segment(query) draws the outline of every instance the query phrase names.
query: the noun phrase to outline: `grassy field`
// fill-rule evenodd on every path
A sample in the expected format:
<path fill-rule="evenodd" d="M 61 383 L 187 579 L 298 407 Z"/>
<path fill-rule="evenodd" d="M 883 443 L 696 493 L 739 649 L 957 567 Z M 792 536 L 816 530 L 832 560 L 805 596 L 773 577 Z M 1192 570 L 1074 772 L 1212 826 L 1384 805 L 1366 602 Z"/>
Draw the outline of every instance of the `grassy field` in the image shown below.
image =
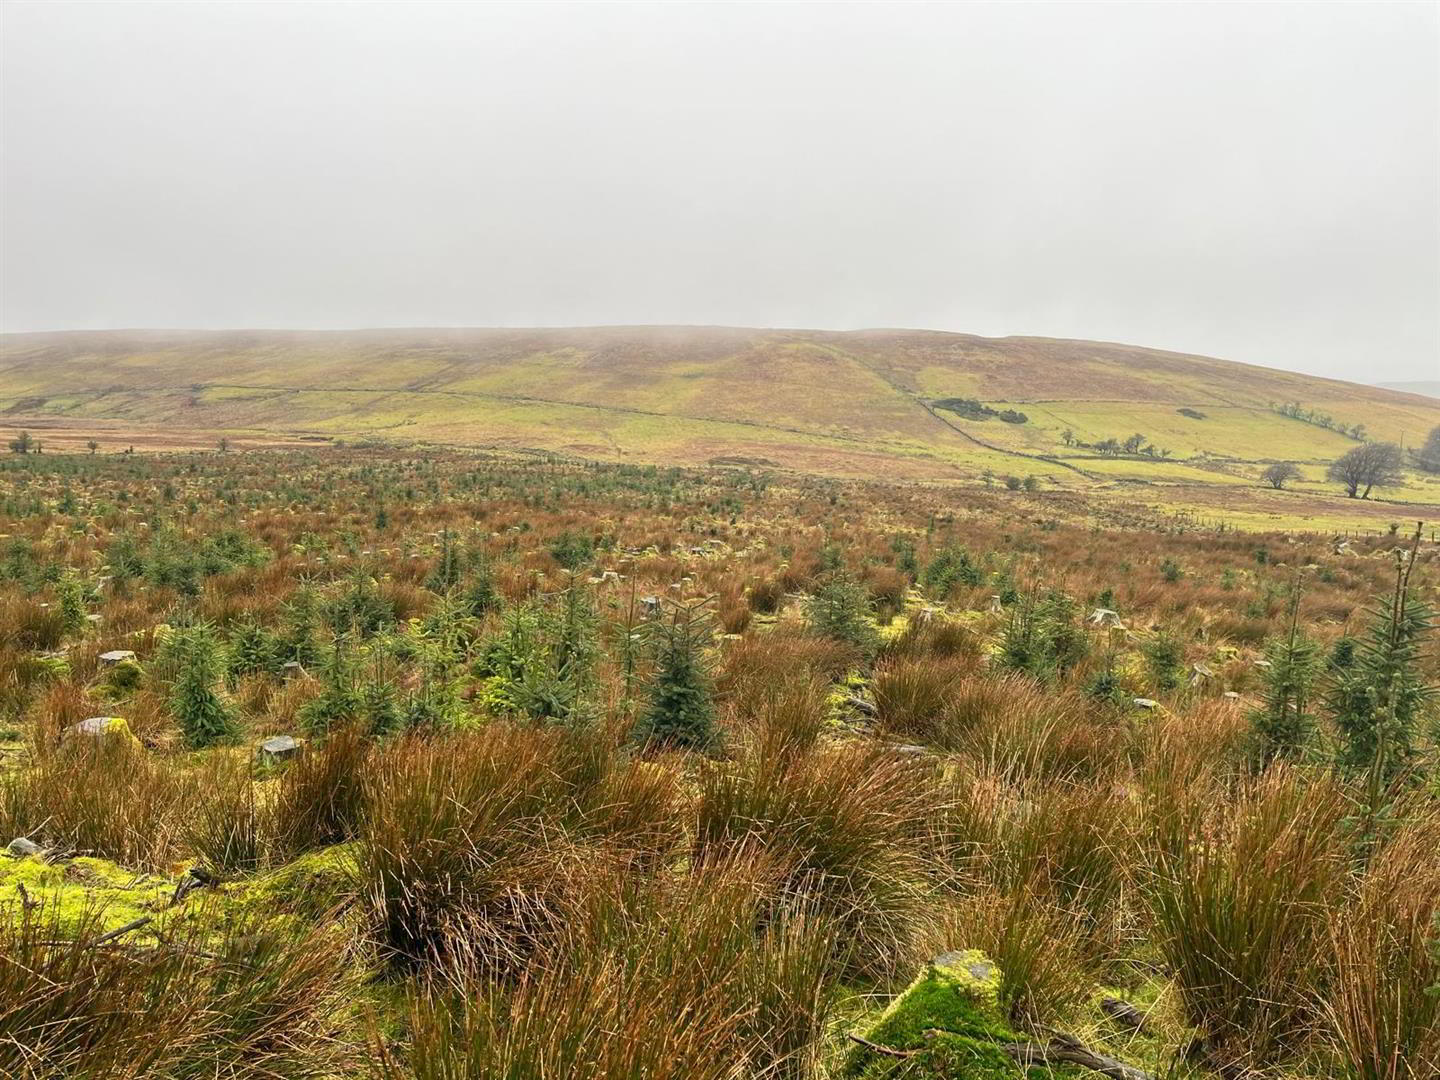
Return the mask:
<path fill-rule="evenodd" d="M 700 465 L 735 459 L 818 474 L 978 484 L 990 477 L 1034 477 L 1046 486 L 1107 496 L 1114 483 L 1170 486 L 1161 501 L 1181 505 L 1194 491 L 1196 508 L 1242 525 L 1281 522 L 1255 484 L 1266 463 L 1299 462 L 1313 479 L 1357 442 L 1348 435 L 1275 413 L 1273 405 L 1290 401 L 1413 449 L 1440 420 L 1440 402 L 1419 396 L 1149 349 L 1101 343 L 901 331 L 834 332 L 705 328 L 584 328 L 565 330 L 423 330 L 344 332 L 133 332 L 9 335 L 0 340 L 0 409 L 11 426 L 34 428 L 60 447 L 99 441 L 106 453 L 128 445 L 194 447 L 226 434 L 243 441 L 334 440 L 549 450 L 611 462 Z M 1309 483 L 1285 506 L 1290 520 L 1362 527 L 1391 511 L 1330 502 L 1321 483 Z M 1027 423 L 966 419 L 931 403 L 958 396 L 1025 413 Z M 1083 444 L 1138 435 L 1169 455 L 1108 457 L 1066 442 L 1066 432 Z M 1414 474 L 1380 495 L 1399 504 L 1435 505 L 1436 489 Z"/>
<path fill-rule="evenodd" d="M 1440 1071 L 1439 658 L 1427 613 L 1440 591 L 1440 544 L 1379 524 L 1341 549 L 1294 511 L 1316 495 L 1258 494 L 1242 533 L 1209 512 L 1232 488 L 1121 483 L 1036 490 L 834 478 L 755 466 L 694 469 L 603 463 L 545 453 L 251 444 L 225 452 L 45 453 L 0 458 L 0 844 L 0 966 L 0 1075 L 44 1079 L 511 1080 L 1085 1080 L 1073 1046 L 1165 1080 L 1432 1080 Z M 684 441 L 646 413 L 611 432 Z M 214 407 L 269 408 L 270 394 L 221 392 Z"/>

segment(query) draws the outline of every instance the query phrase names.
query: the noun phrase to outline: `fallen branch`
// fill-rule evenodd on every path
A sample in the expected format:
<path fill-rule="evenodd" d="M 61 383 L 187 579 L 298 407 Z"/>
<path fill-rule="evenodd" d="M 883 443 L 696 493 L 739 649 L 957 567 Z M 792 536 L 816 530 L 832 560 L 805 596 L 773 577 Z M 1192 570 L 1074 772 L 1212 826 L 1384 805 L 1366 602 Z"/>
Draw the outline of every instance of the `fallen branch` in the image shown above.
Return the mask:
<path fill-rule="evenodd" d="M 849 1033 L 848 1038 L 852 1041 L 875 1053 L 896 1058 L 909 1058 L 924 1052 L 923 1050 L 901 1050 L 888 1047 L 872 1042 L 854 1033 Z"/>
<path fill-rule="evenodd" d="M 878 715 L 878 709 L 874 704 L 852 694 L 845 699 L 845 704 L 866 716 L 873 718 Z"/>
<path fill-rule="evenodd" d="M 1144 1028 L 1146 1021 L 1146 1014 L 1142 1012 L 1134 1005 L 1117 998 L 1106 997 L 1101 1000 L 1100 1005 L 1101 1010 L 1111 1019 L 1138 1032 Z"/>
<path fill-rule="evenodd" d="M 141 928 L 153 922 L 153 916 L 143 916 L 124 925 L 107 932 L 89 941 L 47 940 L 36 943 L 48 947 L 65 946 L 75 944 L 80 944 L 86 947 L 96 947 L 108 944 L 133 931 Z"/>
<path fill-rule="evenodd" d="M 1153 1074 L 1087 1048 L 1072 1035 L 1058 1034 L 1046 1045 L 1030 1043 L 1008 1044 L 1003 1048 L 1022 1067 L 1037 1065 L 1070 1064 L 1078 1065 L 1116 1080 L 1157 1080 Z"/>
<path fill-rule="evenodd" d="M 153 921 L 153 916 L 143 916 L 124 925 L 99 936 L 89 944 L 94 945 L 100 945 L 113 940 L 149 924 Z"/>

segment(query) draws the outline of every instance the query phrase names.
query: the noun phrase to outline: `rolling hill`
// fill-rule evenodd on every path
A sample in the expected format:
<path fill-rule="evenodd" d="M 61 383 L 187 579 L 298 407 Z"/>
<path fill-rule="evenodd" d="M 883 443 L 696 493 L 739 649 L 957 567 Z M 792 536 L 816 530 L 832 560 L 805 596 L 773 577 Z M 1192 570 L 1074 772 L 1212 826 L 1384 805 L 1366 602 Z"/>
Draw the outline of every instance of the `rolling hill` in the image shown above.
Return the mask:
<path fill-rule="evenodd" d="M 1268 461 L 1298 461 L 1306 475 L 1299 492 L 1320 494 L 1324 466 L 1358 443 L 1337 426 L 1416 446 L 1440 420 L 1440 400 L 1180 353 L 1110 343 L 901 330 L 829 331 L 667 327 L 332 331 L 133 331 L 14 334 L 0 336 L 0 410 L 12 427 L 26 426 L 54 443 L 138 441 L 146 445 L 212 445 L 222 432 L 237 441 L 359 439 L 549 450 L 600 459 L 658 463 L 771 465 L 836 475 L 972 481 L 986 474 L 1035 476 L 1048 486 L 1101 491 L 1146 484 L 1170 490 L 1157 498 L 1234 512 L 1276 496 L 1257 491 L 1255 479 Z M 1403 501 L 1440 503 L 1440 485 L 1419 476 L 1390 494 Z M 1155 449 L 1147 454 L 1106 454 L 1095 446 L 1136 435 Z M 1332 428 L 1275 411 L 1287 401 L 1333 419 Z M 1023 424 L 992 415 L 1006 410 L 1024 414 Z"/>

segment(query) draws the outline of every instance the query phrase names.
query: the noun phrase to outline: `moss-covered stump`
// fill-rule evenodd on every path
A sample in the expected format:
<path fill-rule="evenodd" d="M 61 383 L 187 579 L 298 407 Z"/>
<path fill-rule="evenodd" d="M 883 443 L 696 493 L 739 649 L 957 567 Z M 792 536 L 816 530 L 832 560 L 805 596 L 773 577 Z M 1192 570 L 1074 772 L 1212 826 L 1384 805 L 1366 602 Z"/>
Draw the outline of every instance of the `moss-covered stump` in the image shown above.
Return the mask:
<path fill-rule="evenodd" d="M 1036 1066 L 1022 1072 L 1006 1047 L 1027 1041 L 1008 1024 L 999 1003 L 1000 971 L 982 952 L 970 950 L 946 953 L 935 958 L 889 1006 L 849 1052 L 841 1076 L 858 1080 L 905 1076 L 930 1076 L 958 1080 L 1013 1080 L 1020 1075 L 1053 1078 L 1080 1077 L 1083 1072 L 1070 1066 Z"/>
<path fill-rule="evenodd" d="M 356 895 L 352 846 L 342 845 L 307 854 L 273 871 L 193 892 L 179 905 L 172 903 L 180 877 L 134 872 L 106 859 L 80 857 L 50 861 L 37 857 L 15 858 L 0 855 L 0 923 L 13 924 L 25 911 L 44 918 L 60 936 L 106 933 L 148 916 L 151 921 L 124 938 L 132 944 L 154 941 L 160 933 L 188 922 L 218 935 L 229 925 L 254 919 L 293 919 L 312 923 L 325 922 L 351 905 Z"/>
<path fill-rule="evenodd" d="M 247 906 L 261 911 L 299 915 L 313 919 L 329 918 L 352 906 L 358 894 L 355 844 L 341 844 L 305 854 L 267 873 L 229 887 L 228 891 L 242 898 Z"/>

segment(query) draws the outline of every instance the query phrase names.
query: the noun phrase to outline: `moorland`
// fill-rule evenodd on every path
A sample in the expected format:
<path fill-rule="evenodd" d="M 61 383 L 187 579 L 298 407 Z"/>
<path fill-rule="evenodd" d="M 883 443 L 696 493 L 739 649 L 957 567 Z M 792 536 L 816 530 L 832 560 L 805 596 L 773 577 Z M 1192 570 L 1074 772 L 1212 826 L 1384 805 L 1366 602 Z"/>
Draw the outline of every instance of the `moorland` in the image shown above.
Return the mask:
<path fill-rule="evenodd" d="M 1440 548 L 1403 503 L 1314 495 L 1387 515 L 1347 541 L 1303 514 L 1286 530 L 1176 513 L 1144 493 L 1025 483 L 943 483 L 865 478 L 861 452 L 926 472 L 969 462 L 968 423 L 1039 456 L 1056 452 L 998 414 L 1043 406 L 912 370 L 915 389 L 985 418 L 948 423 L 894 390 L 893 431 L 826 437 L 747 428 L 722 447 L 695 440 L 722 421 L 614 420 L 672 436 L 694 456 L 760 459 L 822 446 L 831 475 L 741 461 L 680 467 L 544 452 L 527 420 L 524 450 L 353 443 L 363 409 L 403 413 L 406 394 L 331 397 L 303 426 L 345 432 L 348 445 L 280 445 L 314 432 L 262 422 L 254 410 L 310 392 L 268 388 L 233 355 L 167 389 L 160 343 L 142 362 L 117 349 L 101 379 L 130 365 L 154 390 L 57 389 L 39 364 L 24 415 L 75 420 L 75 439 L 0 460 L 0 844 L 0 1074 L 19 1077 L 641 1078 L 1124 1077 L 1424 1078 L 1440 1074 L 1440 800 L 1432 613 L 1440 580 Z M 165 395 L 190 395 L 208 425 L 224 409 L 237 435 L 201 453 L 77 440 L 102 411 L 134 426 Z M 1318 462 L 1352 438 L 1248 403 L 1223 405 L 1195 388 L 1198 421 L 1147 403 L 1155 420 L 1282 430 Z M 1434 406 L 1378 391 L 1333 413 L 1379 430 L 1406 409 L 1429 422 Z M 525 401 L 494 415 L 548 409 L 554 441 L 572 441 L 566 406 Z M 1259 490 L 1239 458 L 1221 463 L 1213 491 Z M 1058 461 L 1007 455 L 1001 470 L 1072 476 Z M 1204 468 L 1137 455 L 1120 469 Z M 952 431 L 904 444 L 911 421 Z M 708 416 L 739 405 L 719 393 L 701 403 Z M 1048 423 L 1083 430 L 1079 405 Z"/>
<path fill-rule="evenodd" d="M 823 475 L 979 486 L 1012 478 L 1102 501 L 1139 502 L 1156 511 L 1262 529 L 1381 528 L 1440 504 L 1440 475 L 1412 469 L 1368 500 L 1349 500 L 1325 477 L 1328 465 L 1368 439 L 1416 451 L 1440 421 L 1437 399 L 1181 353 L 1101 342 L 896 330 L 842 332 L 701 327 L 592 327 L 588 328 L 329 331 L 123 331 L 0 335 L 0 415 L 54 448 L 212 449 L 221 436 L 237 447 L 340 443 L 541 450 L 622 464 L 757 466 Z M 1293 465 L 1295 477 L 1279 490 L 1264 482 L 1264 471 L 1277 464 Z"/>

